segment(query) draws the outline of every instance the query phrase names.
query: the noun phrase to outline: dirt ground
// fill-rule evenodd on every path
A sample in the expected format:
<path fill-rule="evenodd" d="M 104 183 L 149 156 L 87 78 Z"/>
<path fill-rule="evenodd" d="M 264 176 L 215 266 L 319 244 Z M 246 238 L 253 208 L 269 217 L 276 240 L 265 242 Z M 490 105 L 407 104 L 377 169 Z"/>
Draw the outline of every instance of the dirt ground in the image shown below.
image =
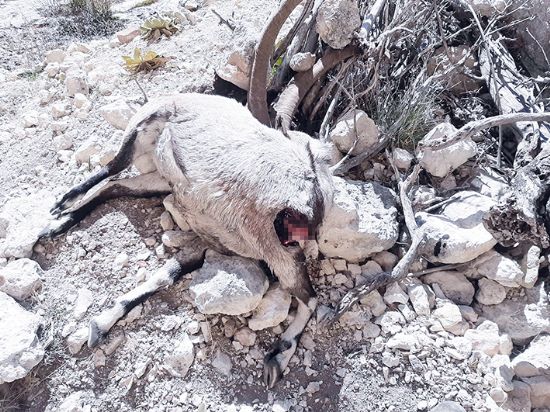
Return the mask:
<path fill-rule="evenodd" d="M 99 207 L 79 225 L 54 241 L 40 242 L 32 258 L 44 269 L 44 287 L 28 305 L 28 309 L 41 314 L 45 320 L 41 338 L 48 343 L 44 359 L 25 379 L 1 387 L 0 409 L 7 411 L 56 411 L 66 397 L 80 390 L 84 403 L 93 411 L 275 411 L 290 410 L 327 411 L 411 411 L 426 409 L 445 399 L 461 400 L 467 410 L 480 411 L 489 386 L 473 364 L 450 359 L 422 319 L 411 320 L 406 328 L 425 330 L 435 343 L 423 349 L 420 357 L 424 370 L 414 372 L 406 354 L 400 355 L 401 365 L 390 370 L 382 364 L 381 353 L 372 350 L 374 340 L 357 334 L 358 328 L 338 325 L 329 330 L 318 330 L 313 321 L 308 330 L 308 347 L 300 346 L 286 376 L 272 391 L 262 385 L 262 356 L 276 339 L 278 330 L 261 331 L 254 346 L 238 350 L 224 334 L 224 325 L 230 316 L 204 316 L 194 309 L 188 290 L 189 278 L 149 299 L 131 322 L 123 321 L 112 330 L 106 342 L 93 351 L 85 347 L 76 355 L 70 355 L 64 334 L 86 324 L 89 319 L 139 282 L 143 267 L 148 273 L 161 266 L 172 251 L 161 257 L 155 251 L 161 243 L 162 229 L 158 220 L 164 210 L 161 199 L 132 200 L 120 199 Z M 58 195 L 90 173 L 94 167 L 60 161 L 51 126 L 50 103 L 63 100 L 63 83 L 36 70 L 45 51 L 56 47 L 65 48 L 74 41 L 91 45 L 90 63 L 109 72 L 108 93 L 102 93 L 99 87 L 92 87 L 90 98 L 93 107 L 86 118 L 71 116 L 62 119 L 76 149 L 93 137 L 102 148 L 116 146 L 122 136 L 102 119 L 97 108 L 118 98 L 133 102 L 141 98 L 139 89 L 122 68 L 120 55 L 131 53 L 133 45 L 110 46 L 112 35 L 90 39 L 77 39 L 56 35 L 54 18 L 41 16 L 31 2 L 18 0 L 0 0 L 0 18 L 4 20 L 21 11 L 26 15 L 15 28 L 3 22 L 0 32 L 0 206 L 10 198 L 24 196 L 44 189 Z M 197 24 L 186 28 L 172 39 L 155 45 L 155 49 L 174 58 L 166 70 L 139 78 L 150 97 L 182 91 L 214 92 L 214 69 L 226 56 L 232 32 L 205 6 L 196 11 Z M 184 331 L 184 325 L 193 320 L 206 321 L 211 326 L 212 340 L 206 343 L 202 334 L 196 334 L 194 362 L 186 378 L 174 378 L 161 369 L 165 356 L 171 352 Z M 245 21 L 260 28 L 277 2 L 273 0 L 239 1 L 208 1 L 220 14 Z M 342 294 L 324 276 L 313 281 L 322 303 L 333 304 Z M 82 320 L 73 318 L 74 302 L 80 289 L 90 289 L 94 301 Z M 229 355 L 233 367 L 229 376 L 223 376 L 209 361 L 218 350 Z M 140 21 L 155 9 L 154 5 L 120 13 L 124 27 Z M 44 127 L 24 128 L 21 119 L 30 109 L 45 113 Z M 114 265 L 115 258 L 124 251 L 129 257 L 129 265 L 120 269 Z M 51 101 L 42 105 L 37 95 L 40 90 L 50 90 Z M 310 363 L 307 367 L 303 358 L 310 356 Z M 405 379 L 412 372 L 418 379 Z"/>

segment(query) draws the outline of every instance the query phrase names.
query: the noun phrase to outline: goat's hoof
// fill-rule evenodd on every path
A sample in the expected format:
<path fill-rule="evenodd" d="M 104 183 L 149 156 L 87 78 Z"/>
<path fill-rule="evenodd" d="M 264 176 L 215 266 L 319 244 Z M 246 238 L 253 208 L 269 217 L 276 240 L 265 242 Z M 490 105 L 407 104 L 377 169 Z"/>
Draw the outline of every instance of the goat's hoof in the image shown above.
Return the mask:
<path fill-rule="evenodd" d="M 264 383 L 267 387 L 269 389 L 273 388 L 278 381 L 282 378 L 282 372 L 281 367 L 278 360 L 276 356 L 271 357 L 267 355 L 264 361 L 264 374 L 263 372 Z"/>
<path fill-rule="evenodd" d="M 63 206 L 64 202 L 63 201 L 59 201 L 55 203 L 49 211 L 52 216 L 57 216 L 61 214 L 65 208 Z"/>
<path fill-rule="evenodd" d="M 92 319 L 89 324 L 88 346 L 89 348 L 93 348 L 97 346 L 101 340 L 103 338 L 104 334 L 100 329 L 96 322 Z"/>

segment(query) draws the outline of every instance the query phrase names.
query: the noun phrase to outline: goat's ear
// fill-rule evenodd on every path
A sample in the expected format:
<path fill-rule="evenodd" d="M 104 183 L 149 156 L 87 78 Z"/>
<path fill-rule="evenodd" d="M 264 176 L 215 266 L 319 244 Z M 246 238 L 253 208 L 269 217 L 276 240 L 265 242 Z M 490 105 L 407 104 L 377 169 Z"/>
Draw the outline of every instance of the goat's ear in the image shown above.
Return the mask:
<path fill-rule="evenodd" d="M 314 157 L 317 162 L 330 164 L 332 160 L 333 156 L 333 145 L 330 143 L 324 143 L 320 141 L 315 139 L 311 139 L 310 144 L 311 151 Z"/>
<path fill-rule="evenodd" d="M 325 163 L 330 164 L 333 156 L 333 145 L 330 143 L 324 143 L 318 140 L 313 138 L 307 134 L 299 131 L 288 131 L 288 137 L 292 140 L 300 143 L 305 145 L 309 145 L 312 154 L 316 162 Z"/>

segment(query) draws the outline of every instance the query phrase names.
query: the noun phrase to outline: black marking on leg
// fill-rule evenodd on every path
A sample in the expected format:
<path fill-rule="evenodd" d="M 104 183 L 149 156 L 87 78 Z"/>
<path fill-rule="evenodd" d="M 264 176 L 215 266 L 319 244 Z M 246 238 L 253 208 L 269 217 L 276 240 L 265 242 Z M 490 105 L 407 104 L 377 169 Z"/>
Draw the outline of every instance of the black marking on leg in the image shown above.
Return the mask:
<path fill-rule="evenodd" d="M 282 339 L 273 345 L 272 349 L 265 355 L 264 360 L 264 383 L 268 388 L 272 388 L 280 379 L 283 373 L 280 362 L 278 358 L 284 352 L 292 348 L 292 343 L 286 339 Z"/>
<path fill-rule="evenodd" d="M 50 211 L 51 215 L 57 215 L 64 211 L 68 202 L 85 193 L 91 188 L 106 178 L 110 176 L 108 166 L 105 166 L 100 170 L 96 173 L 83 182 L 69 190 L 69 191 L 62 196 L 60 200 L 56 202 Z"/>
<path fill-rule="evenodd" d="M 275 283 L 278 279 L 270 268 L 268 264 L 263 260 L 258 261 L 260 267 L 264 273 L 267 277 L 270 283 Z"/>
<path fill-rule="evenodd" d="M 75 210 L 65 214 L 61 215 L 60 219 L 66 219 L 66 221 L 61 225 L 54 229 L 47 228 L 40 233 L 39 238 L 43 238 L 45 237 L 52 238 L 69 230 L 70 228 L 79 223 L 87 216 L 98 206 L 108 200 L 120 197 L 151 197 L 164 195 L 169 193 L 168 191 L 151 189 L 136 190 L 117 184 L 115 180 L 113 186 L 107 188 L 92 199 Z"/>
<path fill-rule="evenodd" d="M 118 174 L 130 165 L 135 148 L 133 147 L 138 134 L 138 130 L 134 129 L 123 142 L 115 158 L 95 174 L 90 177 L 83 182 L 71 189 L 55 204 L 51 211 L 53 215 L 59 214 L 66 208 L 66 204 L 80 195 L 84 194 L 90 189 L 108 177 Z"/>
<path fill-rule="evenodd" d="M 89 324 L 89 330 L 88 343 L 87 343 L 89 348 L 93 348 L 99 344 L 102 339 L 105 335 L 106 334 L 102 332 L 97 324 L 94 320 L 91 320 Z"/>
<path fill-rule="evenodd" d="M 125 316 L 134 308 L 140 304 L 144 303 L 147 299 L 155 293 L 157 292 L 156 290 L 154 291 L 146 292 L 135 299 L 130 301 L 122 301 L 118 303 L 124 308 L 124 313 L 121 319 Z"/>
<path fill-rule="evenodd" d="M 185 275 L 199 269 L 203 266 L 205 258 L 206 250 L 204 250 L 200 258 L 195 260 L 177 262 L 177 268 L 175 264 L 173 268 L 169 268 L 169 275 L 173 282 L 177 282 Z"/>

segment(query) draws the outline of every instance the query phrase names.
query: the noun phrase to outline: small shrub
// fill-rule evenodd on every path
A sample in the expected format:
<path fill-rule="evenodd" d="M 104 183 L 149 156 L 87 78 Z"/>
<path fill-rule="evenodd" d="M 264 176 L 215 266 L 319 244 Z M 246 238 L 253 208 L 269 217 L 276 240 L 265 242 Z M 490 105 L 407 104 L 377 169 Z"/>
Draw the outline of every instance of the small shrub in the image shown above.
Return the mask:
<path fill-rule="evenodd" d="M 165 65 L 170 58 L 161 56 L 153 51 L 147 51 L 143 55 L 140 48 L 135 48 L 133 56 L 123 56 L 124 64 L 125 69 L 134 74 L 141 72 L 148 72 L 156 69 Z"/>
<path fill-rule="evenodd" d="M 385 133 L 392 137 L 393 144 L 398 147 L 410 150 L 414 150 L 417 144 L 439 121 L 436 114 L 439 108 L 438 101 L 441 91 L 440 85 L 436 84 L 423 85 L 412 82 L 400 90 L 387 87 L 378 90 L 366 101 L 366 109 L 377 125 L 383 129 Z"/>
<path fill-rule="evenodd" d="M 49 16 L 57 18 L 58 27 L 57 27 L 59 34 L 64 35 L 89 37 L 94 36 L 111 34 L 121 27 L 122 23 L 115 18 L 111 8 L 112 4 L 112 0 L 44 0 L 42 7 L 43 13 Z"/>
<path fill-rule="evenodd" d="M 145 40 L 150 44 L 156 41 L 163 35 L 167 37 L 170 37 L 178 31 L 179 29 L 173 20 L 167 17 L 154 17 L 145 21 L 140 27 L 141 37 Z"/>

